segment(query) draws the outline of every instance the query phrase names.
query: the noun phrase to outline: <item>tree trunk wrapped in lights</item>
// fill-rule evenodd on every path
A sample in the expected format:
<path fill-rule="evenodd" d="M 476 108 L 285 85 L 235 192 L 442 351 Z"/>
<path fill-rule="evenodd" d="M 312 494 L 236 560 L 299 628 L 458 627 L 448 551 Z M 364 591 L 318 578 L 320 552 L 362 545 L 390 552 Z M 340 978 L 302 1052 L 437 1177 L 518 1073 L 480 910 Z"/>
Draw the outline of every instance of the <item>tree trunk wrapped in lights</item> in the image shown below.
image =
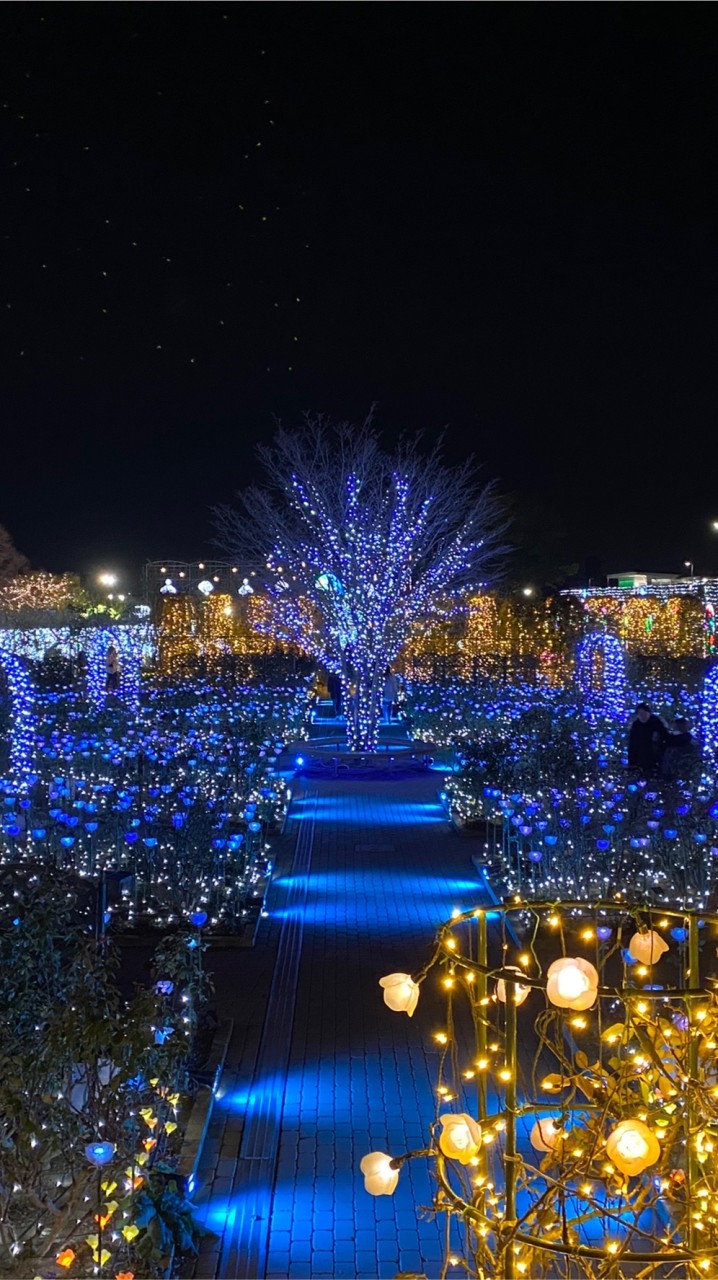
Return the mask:
<path fill-rule="evenodd" d="M 499 557 L 503 524 L 500 507 L 490 484 L 477 489 L 473 463 L 452 470 L 444 466 L 436 449 L 424 458 L 414 446 L 402 443 L 392 455 L 383 452 L 368 420 L 362 428 L 332 427 L 320 418 L 309 418 L 300 432 L 279 431 L 273 447 L 260 449 L 270 487 L 242 492 L 240 512 L 224 507 L 216 511 L 221 544 L 229 551 L 256 565 L 273 608 L 261 626 L 282 641 L 298 645 L 341 678 L 350 748 L 369 752 L 376 747 L 384 675 L 417 627 L 429 624 L 486 583 Z"/>
<path fill-rule="evenodd" d="M 383 1182 L 366 1186 L 372 1194 L 391 1194 L 408 1159 L 431 1159 L 437 1183 L 433 1209 L 448 1214 L 446 1263 L 479 1280 L 534 1278 L 601 1280 L 690 1280 L 718 1274 L 718 1168 L 714 1155 L 718 1134 L 718 968 L 712 941 L 718 916 L 695 910 L 659 912 L 614 901 L 523 902 L 518 899 L 494 913 L 503 919 L 494 941 L 499 965 L 491 963 L 489 922 L 482 908 L 455 915 L 439 931 L 435 952 L 414 981 L 417 987 L 439 975 L 438 988 L 447 999 L 446 1030 L 434 1033 L 439 1049 L 438 1106 L 425 1151 L 371 1154 L 362 1161 L 363 1172 L 381 1165 Z M 627 945 L 648 938 L 653 963 L 639 970 L 626 963 Z M 508 965 L 509 938 L 530 937 L 530 946 Z M 584 994 L 573 989 L 573 979 L 584 976 L 591 988 Z M 568 975 L 568 991 L 557 990 L 556 975 Z M 670 947 L 663 934 L 681 942 Z"/>

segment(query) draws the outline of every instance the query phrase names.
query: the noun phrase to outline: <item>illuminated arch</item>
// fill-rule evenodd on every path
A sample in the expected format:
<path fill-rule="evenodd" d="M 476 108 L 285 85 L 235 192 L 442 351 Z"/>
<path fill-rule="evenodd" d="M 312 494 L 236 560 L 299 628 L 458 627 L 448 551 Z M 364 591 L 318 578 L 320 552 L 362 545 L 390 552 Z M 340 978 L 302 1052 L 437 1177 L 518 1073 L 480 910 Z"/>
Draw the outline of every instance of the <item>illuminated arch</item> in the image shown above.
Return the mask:
<path fill-rule="evenodd" d="M 596 632 L 586 636 L 580 643 L 577 650 L 576 679 L 585 702 L 597 709 L 620 717 L 625 713 L 627 697 L 627 686 L 623 648 L 616 636 L 606 632 Z"/>
<path fill-rule="evenodd" d="M 0 671 L 3 675 L 9 698 L 10 720 L 10 770 L 14 780 L 24 781 L 32 771 L 34 764 L 36 723 L 35 708 L 35 688 L 25 667 L 19 657 L 0 642 Z"/>

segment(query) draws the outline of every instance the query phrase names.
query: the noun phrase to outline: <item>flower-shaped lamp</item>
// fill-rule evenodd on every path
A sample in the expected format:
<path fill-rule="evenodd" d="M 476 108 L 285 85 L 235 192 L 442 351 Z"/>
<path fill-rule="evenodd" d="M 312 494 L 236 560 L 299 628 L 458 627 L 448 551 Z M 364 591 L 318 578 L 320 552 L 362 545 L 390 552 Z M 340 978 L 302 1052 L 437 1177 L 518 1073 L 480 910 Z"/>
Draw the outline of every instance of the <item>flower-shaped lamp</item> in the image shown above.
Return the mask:
<path fill-rule="evenodd" d="M 360 1163 L 360 1168 L 364 1178 L 365 1190 L 372 1195 L 391 1195 L 395 1191 L 399 1176 L 399 1170 L 392 1167 L 392 1158 L 384 1152 L 373 1152 L 364 1156 Z"/>
<path fill-rule="evenodd" d="M 442 1152 L 447 1157 L 458 1160 L 463 1165 L 469 1164 L 477 1155 L 481 1147 L 482 1139 L 481 1127 L 471 1116 L 465 1113 L 440 1115 L 439 1119 L 442 1129 L 439 1139 L 439 1145 Z"/>
<path fill-rule="evenodd" d="M 657 1162 L 660 1156 L 660 1144 L 654 1132 L 643 1122 L 637 1119 L 628 1119 L 620 1122 L 608 1137 L 606 1145 L 607 1156 L 620 1172 L 628 1176 L 635 1176 Z"/>
<path fill-rule="evenodd" d="M 417 1006 L 419 995 L 419 985 L 412 979 L 411 975 L 403 973 L 393 973 L 381 978 L 379 984 L 384 990 L 384 1002 L 391 1010 L 399 1012 L 406 1012 L 411 1018 Z"/>
<path fill-rule="evenodd" d="M 631 938 L 628 949 L 631 956 L 640 963 L 649 966 L 657 962 L 669 949 L 668 945 L 660 934 L 654 930 L 636 932 Z"/>
<path fill-rule="evenodd" d="M 531 990 L 530 986 L 518 982 L 514 983 L 508 982 L 504 978 L 499 978 L 497 982 L 496 991 L 496 997 L 501 1003 L 506 1003 L 507 997 L 507 988 L 513 990 L 513 1001 L 516 1006 L 520 1006 L 527 998 Z M 503 967 L 509 971 L 517 973 L 523 976 L 522 970 L 516 966 L 510 965 Z"/>
<path fill-rule="evenodd" d="M 547 972 L 547 994 L 549 1001 L 557 1007 L 580 1011 L 590 1008 L 596 1000 L 599 977 L 597 970 L 591 963 L 579 957 L 564 957 L 553 962 Z"/>

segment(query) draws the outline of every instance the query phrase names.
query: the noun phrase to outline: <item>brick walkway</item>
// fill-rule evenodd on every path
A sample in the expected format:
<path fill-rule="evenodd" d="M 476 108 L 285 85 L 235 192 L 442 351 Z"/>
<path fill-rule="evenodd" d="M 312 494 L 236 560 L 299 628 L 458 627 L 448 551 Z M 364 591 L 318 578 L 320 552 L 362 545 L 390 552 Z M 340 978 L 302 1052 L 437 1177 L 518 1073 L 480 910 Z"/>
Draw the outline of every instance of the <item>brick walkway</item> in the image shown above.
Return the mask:
<path fill-rule="evenodd" d="M 456 906 L 467 908 L 482 900 L 471 862 L 472 843 L 451 833 L 436 799 L 438 774 L 403 781 L 321 782 L 296 793 L 278 859 L 267 922 L 253 951 L 214 956 L 222 1012 L 236 1016 L 235 1038 L 210 1134 L 197 1198 L 213 1235 L 204 1246 L 196 1272 L 204 1280 L 254 1276 L 307 1280 L 322 1277 L 386 1280 L 401 1271 L 439 1276 L 444 1224 L 418 1218 L 417 1206 L 430 1204 L 432 1191 L 425 1162 L 417 1159 L 402 1171 L 395 1196 L 374 1198 L 365 1193 L 358 1163 L 364 1153 L 378 1148 L 395 1154 L 425 1145 L 434 1107 L 435 1064 L 429 1038 L 440 1017 L 425 986 L 415 1019 L 391 1013 L 383 1004 L 378 978 L 391 970 L 417 971 L 429 953 L 435 928 Z"/>

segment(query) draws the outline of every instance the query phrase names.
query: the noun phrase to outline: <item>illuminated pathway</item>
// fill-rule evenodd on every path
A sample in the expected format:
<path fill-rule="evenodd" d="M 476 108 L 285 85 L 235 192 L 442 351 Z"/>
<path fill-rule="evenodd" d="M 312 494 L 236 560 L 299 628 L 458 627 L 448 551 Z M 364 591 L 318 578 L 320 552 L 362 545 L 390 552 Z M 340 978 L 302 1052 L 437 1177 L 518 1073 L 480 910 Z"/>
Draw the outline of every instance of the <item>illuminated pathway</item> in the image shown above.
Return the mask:
<path fill-rule="evenodd" d="M 385 1008 L 377 979 L 389 971 L 418 971 L 430 951 L 435 928 L 456 906 L 467 907 L 481 901 L 471 862 L 472 843 L 451 833 L 436 799 L 438 774 L 403 781 L 311 783 L 295 797 L 270 902 L 270 922 L 253 951 L 227 953 L 217 966 L 226 1011 L 235 1011 L 240 1030 L 230 1051 L 231 1072 L 213 1124 L 200 1196 L 208 1227 L 220 1237 L 207 1243 L 197 1268 L 197 1276 L 244 1277 L 391 1277 L 400 1271 L 439 1276 L 443 1224 L 419 1219 L 417 1207 L 431 1203 L 432 1190 L 425 1163 L 419 1159 L 403 1169 L 395 1196 L 373 1198 L 364 1192 L 358 1161 L 370 1149 L 399 1153 L 425 1145 L 434 1107 L 435 1065 L 430 1047 L 432 1030 L 441 1024 L 440 1004 L 433 1011 L 427 983 L 414 1020 Z"/>

